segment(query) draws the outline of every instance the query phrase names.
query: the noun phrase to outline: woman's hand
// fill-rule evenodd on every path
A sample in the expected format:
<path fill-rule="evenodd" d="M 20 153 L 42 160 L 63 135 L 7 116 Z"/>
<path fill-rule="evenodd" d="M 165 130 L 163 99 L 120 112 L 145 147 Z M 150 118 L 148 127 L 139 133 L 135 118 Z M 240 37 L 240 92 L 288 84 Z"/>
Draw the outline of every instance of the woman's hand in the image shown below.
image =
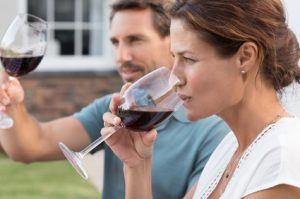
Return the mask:
<path fill-rule="evenodd" d="M 143 161 L 152 158 L 152 152 L 153 144 L 156 138 L 157 134 L 156 130 L 152 130 L 148 132 L 137 132 L 129 130 L 125 128 L 119 127 L 123 125 L 121 125 L 121 120 L 116 114 L 117 107 L 121 104 L 121 99 L 119 94 L 113 94 L 110 104 L 110 108 L 111 112 L 108 112 L 103 115 L 104 125 L 105 127 L 101 131 L 101 135 L 106 134 L 117 130 L 117 133 L 112 134 L 110 138 L 106 140 L 107 145 L 111 148 L 114 153 L 129 167 L 135 167 L 142 163 Z M 128 88 L 129 84 L 125 84 L 121 90 L 121 94 Z"/>

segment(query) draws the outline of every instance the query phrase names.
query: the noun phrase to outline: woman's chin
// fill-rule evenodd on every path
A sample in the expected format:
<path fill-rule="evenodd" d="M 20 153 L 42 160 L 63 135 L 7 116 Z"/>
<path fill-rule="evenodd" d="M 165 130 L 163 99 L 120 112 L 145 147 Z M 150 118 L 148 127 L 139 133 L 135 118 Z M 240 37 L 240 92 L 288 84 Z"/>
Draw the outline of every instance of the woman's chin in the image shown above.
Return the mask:
<path fill-rule="evenodd" d="M 194 122 L 200 119 L 200 118 L 193 114 L 189 112 L 187 114 L 187 119 L 193 122 Z"/>
<path fill-rule="evenodd" d="M 203 119 L 210 116 L 211 115 L 202 115 L 193 111 L 187 111 L 187 119 L 193 122 L 197 121 L 201 119 Z"/>

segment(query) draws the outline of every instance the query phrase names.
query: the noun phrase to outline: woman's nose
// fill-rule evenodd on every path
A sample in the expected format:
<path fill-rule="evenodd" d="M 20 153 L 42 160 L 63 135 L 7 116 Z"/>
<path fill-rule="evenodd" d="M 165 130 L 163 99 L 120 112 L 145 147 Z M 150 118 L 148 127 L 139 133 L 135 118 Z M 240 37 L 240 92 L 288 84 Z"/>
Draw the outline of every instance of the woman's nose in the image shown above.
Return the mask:
<path fill-rule="evenodd" d="M 178 66 L 176 62 L 174 62 L 174 65 L 173 63 L 171 74 L 170 81 L 172 81 L 175 83 L 173 84 L 177 86 L 175 87 L 179 87 L 185 84 L 183 83 L 185 82 L 183 76 L 184 78 L 184 70 L 183 72 L 179 66 Z"/>

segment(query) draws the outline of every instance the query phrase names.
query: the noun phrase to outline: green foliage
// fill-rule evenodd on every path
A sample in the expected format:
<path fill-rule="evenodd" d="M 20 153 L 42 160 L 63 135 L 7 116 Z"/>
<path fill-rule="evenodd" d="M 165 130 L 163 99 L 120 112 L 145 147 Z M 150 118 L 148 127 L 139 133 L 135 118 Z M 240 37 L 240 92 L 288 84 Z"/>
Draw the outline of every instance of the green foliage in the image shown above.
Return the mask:
<path fill-rule="evenodd" d="M 17 163 L 0 154 L 0 199 L 100 199 L 100 193 L 88 182 L 82 179 L 70 165 L 65 161 L 61 161 L 27 164 Z"/>

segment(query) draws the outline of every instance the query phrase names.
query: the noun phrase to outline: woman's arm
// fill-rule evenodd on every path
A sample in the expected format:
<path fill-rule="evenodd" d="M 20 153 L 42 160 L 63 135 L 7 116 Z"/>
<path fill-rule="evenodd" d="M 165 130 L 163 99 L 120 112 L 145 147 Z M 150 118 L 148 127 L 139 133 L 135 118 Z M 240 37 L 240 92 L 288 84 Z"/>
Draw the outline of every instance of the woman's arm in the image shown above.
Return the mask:
<path fill-rule="evenodd" d="M 101 134 L 106 134 L 117 129 L 117 131 L 109 137 L 106 141 L 106 143 L 120 160 L 124 163 L 125 191 L 126 198 L 133 199 L 151 199 L 152 197 L 151 177 L 152 163 L 152 152 L 153 144 L 156 138 L 157 134 L 156 130 L 154 129 L 148 132 L 136 132 L 123 128 L 119 129 L 120 124 L 121 120 L 115 113 L 116 108 L 121 102 L 119 95 L 113 95 L 111 101 L 110 108 L 111 112 L 106 112 L 103 116 L 105 127 L 101 130 Z"/>
<path fill-rule="evenodd" d="M 199 183 L 195 183 L 191 189 L 187 192 L 183 199 L 192 199 L 194 194 L 197 187 L 197 184 Z"/>
<path fill-rule="evenodd" d="M 144 160 L 137 166 L 133 168 L 126 165 L 124 165 L 124 169 L 125 183 L 126 189 L 125 198 L 130 199 L 142 199 L 140 198 L 147 199 L 152 199 L 152 184 L 151 186 L 152 179 L 151 181 L 152 160 L 153 159 L 149 158 L 145 160 Z"/>

